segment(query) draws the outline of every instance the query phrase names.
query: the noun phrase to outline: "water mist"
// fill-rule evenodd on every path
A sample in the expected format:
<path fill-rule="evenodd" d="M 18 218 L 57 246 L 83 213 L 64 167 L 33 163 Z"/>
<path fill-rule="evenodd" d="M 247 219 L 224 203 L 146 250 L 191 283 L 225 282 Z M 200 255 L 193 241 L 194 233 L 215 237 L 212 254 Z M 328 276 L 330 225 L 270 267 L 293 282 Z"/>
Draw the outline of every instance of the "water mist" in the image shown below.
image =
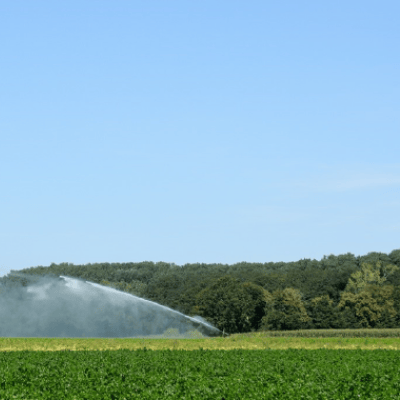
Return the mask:
<path fill-rule="evenodd" d="M 121 291 L 83 280 L 69 277 L 63 276 L 59 278 L 41 277 L 34 283 L 27 286 L 9 288 L 1 286 L 2 291 L 0 295 L 0 337 L 59 337 L 72 338 L 77 337 L 100 338 L 147 337 L 191 337 L 195 334 L 202 336 L 221 336 L 222 332 L 200 317 L 190 317 L 168 307 Z"/>

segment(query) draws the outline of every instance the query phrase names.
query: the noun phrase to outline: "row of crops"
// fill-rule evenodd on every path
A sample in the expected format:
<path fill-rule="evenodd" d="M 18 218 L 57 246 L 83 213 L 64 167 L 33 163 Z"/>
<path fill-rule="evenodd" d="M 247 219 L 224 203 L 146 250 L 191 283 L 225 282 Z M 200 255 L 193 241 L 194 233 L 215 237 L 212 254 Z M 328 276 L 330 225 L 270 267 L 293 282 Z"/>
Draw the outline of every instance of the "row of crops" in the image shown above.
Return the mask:
<path fill-rule="evenodd" d="M 143 349 L 136 351 L 122 350 L 114 351 L 14 352 L 0 353 L 0 399 L 7 399 L 192 399 L 291 399 L 400 399 L 399 355 L 396 351 L 379 350 L 371 351 L 353 350 L 236 350 L 156 351 Z"/>
<path fill-rule="evenodd" d="M 352 332 L 335 330 L 323 331 L 261 332 L 235 335 L 225 338 L 193 339 L 92 339 L 0 338 L 0 399 L 73 399 L 77 400 L 94 399 L 211 399 L 215 400 L 242 399 L 307 399 L 314 400 L 381 399 L 400 399 L 400 353 L 394 349 L 400 349 L 399 329 L 373 330 L 369 329 Z"/>

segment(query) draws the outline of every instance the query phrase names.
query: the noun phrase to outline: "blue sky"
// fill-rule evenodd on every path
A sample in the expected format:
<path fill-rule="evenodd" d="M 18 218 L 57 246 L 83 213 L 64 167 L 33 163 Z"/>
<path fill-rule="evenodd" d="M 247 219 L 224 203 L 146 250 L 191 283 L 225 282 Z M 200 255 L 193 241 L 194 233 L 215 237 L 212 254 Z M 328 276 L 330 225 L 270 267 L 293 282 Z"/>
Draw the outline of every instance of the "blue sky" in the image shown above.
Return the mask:
<path fill-rule="evenodd" d="M 27 267 L 65 262 L 73 263 L 163 261 L 177 264 L 296 261 L 303 258 L 320 259 L 325 255 L 352 253 L 357 256 L 373 251 L 389 253 L 400 246 L 400 34 L 398 1 L 273 2 L 263 1 L 86 1 L 71 0 L 63 2 L 13 0 L 0 3 L 0 275 Z"/>

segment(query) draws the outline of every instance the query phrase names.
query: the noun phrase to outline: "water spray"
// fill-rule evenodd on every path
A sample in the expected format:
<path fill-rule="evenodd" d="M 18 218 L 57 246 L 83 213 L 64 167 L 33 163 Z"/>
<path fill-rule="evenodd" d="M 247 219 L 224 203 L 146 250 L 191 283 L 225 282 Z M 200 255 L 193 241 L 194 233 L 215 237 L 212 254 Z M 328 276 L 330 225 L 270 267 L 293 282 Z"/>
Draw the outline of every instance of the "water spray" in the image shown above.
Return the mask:
<path fill-rule="evenodd" d="M 144 338 L 155 337 L 182 338 L 228 336 L 199 316 L 192 317 L 152 301 L 115 289 L 79 279 L 65 276 L 55 277 L 35 277 L 31 279 L 24 274 L 22 276 L 33 284 L 2 291 L 0 301 L 0 337 L 43 337 L 130 338 L 139 337 Z"/>

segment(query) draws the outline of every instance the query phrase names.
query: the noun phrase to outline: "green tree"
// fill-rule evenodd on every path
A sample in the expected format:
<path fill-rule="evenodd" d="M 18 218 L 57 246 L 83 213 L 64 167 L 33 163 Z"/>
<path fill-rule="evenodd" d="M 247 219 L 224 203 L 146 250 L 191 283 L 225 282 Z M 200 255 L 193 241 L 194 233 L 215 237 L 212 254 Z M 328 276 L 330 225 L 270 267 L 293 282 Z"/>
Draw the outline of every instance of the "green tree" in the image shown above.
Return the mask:
<path fill-rule="evenodd" d="M 257 324 L 258 314 L 259 296 L 268 296 L 267 292 L 263 290 L 259 291 L 255 285 L 249 284 L 243 284 L 239 279 L 227 275 L 222 277 L 196 295 L 196 304 L 193 308 L 191 314 L 193 315 L 197 314 L 206 319 L 212 324 L 222 331 L 225 331 L 227 334 L 249 332 L 253 324 Z"/>
<path fill-rule="evenodd" d="M 191 315 L 192 316 L 197 315 L 192 313 L 193 309 L 196 305 L 196 297 L 200 292 L 213 284 L 220 277 L 210 273 L 205 276 L 201 275 L 191 274 L 187 277 L 185 289 L 179 296 L 179 305 L 177 308 L 177 310 L 187 315 Z"/>
<path fill-rule="evenodd" d="M 400 249 L 395 249 L 397 250 L 393 250 L 389 255 L 389 257 L 392 263 L 395 264 L 400 265 Z"/>
<path fill-rule="evenodd" d="M 273 290 L 280 289 L 282 290 L 287 287 L 286 274 L 281 272 L 271 272 L 267 274 L 266 274 L 264 287 L 268 292 L 272 292 Z"/>
<path fill-rule="evenodd" d="M 394 318 L 393 327 L 395 328 L 400 327 L 400 286 L 396 285 L 398 286 L 393 285 L 394 287 L 392 295 L 392 298 L 394 302 L 394 307 L 397 313 L 396 317 Z"/>
<path fill-rule="evenodd" d="M 279 289 L 273 292 L 269 302 L 268 300 L 265 310 L 265 315 L 262 319 L 260 330 L 293 330 L 305 328 L 311 319 L 308 315 L 302 300 L 302 294 L 298 289 L 286 288 L 282 290 Z"/>
<path fill-rule="evenodd" d="M 363 290 L 356 293 L 350 292 L 343 292 L 338 307 L 340 309 L 346 310 L 351 312 L 358 322 L 356 328 L 391 327 L 387 325 L 393 325 L 397 314 L 394 304 L 393 293 L 394 287 L 391 285 L 366 284 L 363 288 Z"/>
<path fill-rule="evenodd" d="M 375 284 L 381 286 L 386 281 L 388 276 L 392 275 L 394 272 L 399 270 L 399 267 L 391 264 L 386 265 L 382 265 L 381 261 L 377 261 L 375 265 L 364 263 L 361 264 L 361 270 L 355 272 L 351 276 L 345 289 L 346 292 L 350 292 L 356 294 L 362 292 L 368 284 Z"/>
<path fill-rule="evenodd" d="M 306 305 L 307 312 L 311 320 L 308 326 L 309 329 L 339 329 L 343 327 L 343 323 L 341 317 L 340 310 L 336 306 L 333 301 L 328 294 L 311 299 Z"/>
<path fill-rule="evenodd" d="M 249 282 L 242 283 L 242 285 L 246 293 L 250 296 L 251 300 L 243 310 L 244 315 L 247 320 L 250 321 L 251 330 L 256 331 L 260 328 L 262 319 L 265 314 L 265 308 L 272 298 L 272 295 L 266 290 L 262 287 L 253 283 Z"/>

